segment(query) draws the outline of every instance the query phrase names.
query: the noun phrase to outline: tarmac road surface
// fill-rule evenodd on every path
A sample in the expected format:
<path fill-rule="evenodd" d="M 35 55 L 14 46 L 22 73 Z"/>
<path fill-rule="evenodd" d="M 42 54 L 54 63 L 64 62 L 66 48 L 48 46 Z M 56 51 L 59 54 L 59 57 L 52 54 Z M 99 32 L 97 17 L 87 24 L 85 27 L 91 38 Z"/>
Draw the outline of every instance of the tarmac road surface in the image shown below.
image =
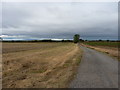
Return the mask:
<path fill-rule="evenodd" d="M 81 46 L 81 48 L 82 48 L 84 52 L 83 55 L 78 71 L 78 73 L 72 82 L 71 81 L 70 88 L 118 88 L 118 61 L 113 59 L 113 58 L 105 54 L 92 49 Z"/>

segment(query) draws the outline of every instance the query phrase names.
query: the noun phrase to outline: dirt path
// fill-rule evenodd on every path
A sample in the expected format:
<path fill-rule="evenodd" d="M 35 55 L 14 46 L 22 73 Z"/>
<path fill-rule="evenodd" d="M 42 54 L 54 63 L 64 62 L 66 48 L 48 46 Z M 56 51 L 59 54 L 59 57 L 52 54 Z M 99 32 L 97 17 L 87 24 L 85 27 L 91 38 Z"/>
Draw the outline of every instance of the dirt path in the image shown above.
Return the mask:
<path fill-rule="evenodd" d="M 118 88 L 118 61 L 104 54 L 99 52 L 92 49 L 87 48 L 85 47 L 81 47 L 84 51 L 84 53 L 80 66 L 78 70 L 78 73 L 76 77 L 72 82 L 70 85 L 70 88 Z"/>

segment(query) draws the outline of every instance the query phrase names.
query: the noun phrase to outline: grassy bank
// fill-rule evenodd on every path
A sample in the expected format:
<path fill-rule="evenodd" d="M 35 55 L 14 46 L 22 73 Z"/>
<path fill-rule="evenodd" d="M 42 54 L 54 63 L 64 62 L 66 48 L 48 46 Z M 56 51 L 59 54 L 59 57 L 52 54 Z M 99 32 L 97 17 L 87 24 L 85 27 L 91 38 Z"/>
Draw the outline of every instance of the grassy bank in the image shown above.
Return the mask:
<path fill-rule="evenodd" d="M 99 42 L 84 42 L 83 45 L 90 48 L 103 52 L 119 60 L 120 60 L 120 58 L 118 58 L 118 51 L 119 53 L 118 45 L 120 45 L 120 42 L 104 42 L 106 41 L 102 42 L 103 41 Z"/>
<path fill-rule="evenodd" d="M 3 88 L 63 88 L 67 87 L 68 84 L 75 74 L 78 65 L 79 65 L 82 52 L 80 48 L 75 44 L 71 43 L 46 43 L 40 42 L 42 43 L 3 43 Z"/>

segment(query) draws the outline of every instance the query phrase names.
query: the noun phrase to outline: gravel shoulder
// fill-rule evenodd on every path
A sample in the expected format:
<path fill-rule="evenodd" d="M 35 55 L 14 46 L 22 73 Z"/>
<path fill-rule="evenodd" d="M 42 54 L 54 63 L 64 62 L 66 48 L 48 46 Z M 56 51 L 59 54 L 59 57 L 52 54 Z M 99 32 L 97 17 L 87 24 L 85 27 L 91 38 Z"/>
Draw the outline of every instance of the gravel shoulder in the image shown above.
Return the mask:
<path fill-rule="evenodd" d="M 92 49 L 81 46 L 81 48 L 82 48 L 84 52 L 83 51 L 83 55 L 80 66 L 79 65 L 78 73 L 73 81 L 71 82 L 70 87 L 71 88 L 118 88 L 118 62 L 119 61 L 115 60 L 109 56 L 105 55 L 105 54 Z"/>

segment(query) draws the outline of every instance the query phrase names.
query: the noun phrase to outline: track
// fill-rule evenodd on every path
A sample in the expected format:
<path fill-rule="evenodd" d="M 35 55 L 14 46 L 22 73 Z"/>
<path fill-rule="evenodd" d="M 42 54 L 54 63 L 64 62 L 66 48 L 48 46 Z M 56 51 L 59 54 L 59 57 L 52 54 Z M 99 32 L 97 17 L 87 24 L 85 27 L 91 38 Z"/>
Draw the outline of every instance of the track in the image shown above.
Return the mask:
<path fill-rule="evenodd" d="M 107 55 L 100 52 L 96 51 L 95 50 L 84 47 L 81 46 L 81 47 L 83 50 L 84 51 L 81 63 L 78 70 L 78 73 L 74 80 L 71 82 L 70 87 L 71 88 L 118 88 L 118 62 L 119 61 L 115 60 L 109 56 L 107 56 Z"/>

